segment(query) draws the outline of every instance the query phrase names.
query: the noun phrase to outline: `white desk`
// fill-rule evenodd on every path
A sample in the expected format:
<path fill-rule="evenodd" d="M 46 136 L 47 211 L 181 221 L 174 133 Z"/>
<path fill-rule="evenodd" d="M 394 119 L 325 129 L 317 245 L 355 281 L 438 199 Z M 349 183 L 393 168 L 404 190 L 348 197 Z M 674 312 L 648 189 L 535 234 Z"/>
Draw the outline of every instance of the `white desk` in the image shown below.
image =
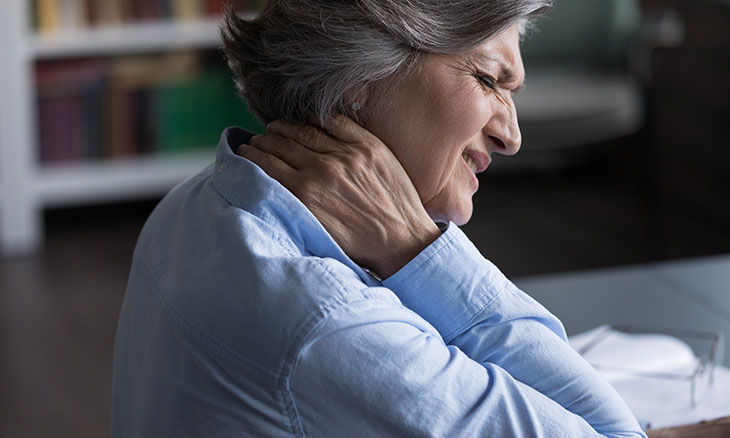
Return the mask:
<path fill-rule="evenodd" d="M 580 333 L 603 324 L 625 324 L 677 329 L 725 332 L 724 366 L 717 370 L 715 384 L 704 401 L 693 409 L 682 404 L 682 396 L 661 397 L 651 391 L 632 391 L 640 395 L 629 396 L 627 402 L 640 420 L 652 423 L 656 427 L 686 424 L 730 414 L 730 370 L 724 367 L 730 366 L 730 255 L 688 260 L 516 279 L 516 284 L 544 305 L 563 321 L 569 335 Z"/>
<path fill-rule="evenodd" d="M 602 324 L 626 324 L 681 329 L 708 331 L 721 331 L 725 333 L 724 366 L 730 366 L 730 255 L 711 257 L 552 275 L 519 278 L 514 281 L 520 288 L 540 302 L 562 320 L 569 335 L 583 332 Z"/>

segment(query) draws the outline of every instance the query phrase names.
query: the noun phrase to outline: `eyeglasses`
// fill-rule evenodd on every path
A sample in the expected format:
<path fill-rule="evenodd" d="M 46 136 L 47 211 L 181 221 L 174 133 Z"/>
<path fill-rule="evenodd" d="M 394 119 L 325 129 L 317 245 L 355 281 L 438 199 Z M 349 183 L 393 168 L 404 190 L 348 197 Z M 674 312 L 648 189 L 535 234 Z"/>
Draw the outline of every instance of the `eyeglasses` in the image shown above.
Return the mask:
<path fill-rule="evenodd" d="M 722 332 L 713 332 L 645 327 L 630 325 L 616 325 L 600 328 L 578 351 L 594 368 L 616 387 L 619 392 L 630 390 L 634 392 L 641 391 L 641 386 L 650 387 L 655 391 L 666 391 L 668 397 L 679 391 L 689 393 L 689 405 L 693 409 L 698 405 L 714 382 L 715 366 L 723 360 L 724 336 Z"/>

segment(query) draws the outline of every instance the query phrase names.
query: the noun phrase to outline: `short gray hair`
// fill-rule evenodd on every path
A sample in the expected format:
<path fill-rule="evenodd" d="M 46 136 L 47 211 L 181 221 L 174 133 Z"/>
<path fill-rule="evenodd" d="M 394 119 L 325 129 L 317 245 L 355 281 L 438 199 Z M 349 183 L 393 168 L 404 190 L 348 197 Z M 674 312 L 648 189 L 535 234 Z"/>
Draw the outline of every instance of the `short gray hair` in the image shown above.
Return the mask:
<path fill-rule="evenodd" d="M 516 23 L 530 23 L 533 17 L 549 10 L 554 0 L 270 0 L 257 18 L 245 20 L 228 9 L 221 31 L 226 56 L 240 94 L 260 119 L 267 123 L 278 118 L 300 124 L 315 116 L 321 123 L 340 113 L 360 121 L 367 116 L 353 108 L 352 99 L 360 92 L 388 91 L 402 74 L 416 65 L 423 53 L 453 54 L 466 52 Z"/>

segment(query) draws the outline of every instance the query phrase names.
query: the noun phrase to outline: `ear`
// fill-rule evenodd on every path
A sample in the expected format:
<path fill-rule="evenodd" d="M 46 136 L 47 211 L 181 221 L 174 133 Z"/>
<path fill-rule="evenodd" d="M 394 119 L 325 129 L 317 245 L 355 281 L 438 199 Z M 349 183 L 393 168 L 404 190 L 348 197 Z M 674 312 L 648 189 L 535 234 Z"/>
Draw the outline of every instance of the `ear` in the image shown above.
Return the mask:
<path fill-rule="evenodd" d="M 350 105 L 359 104 L 361 109 L 366 106 L 370 94 L 369 87 L 363 86 L 358 86 L 350 89 L 345 92 L 345 101 Z"/>
<path fill-rule="evenodd" d="M 368 111 L 367 111 L 369 99 L 371 93 L 368 87 L 359 87 L 348 90 L 345 94 L 345 110 L 349 116 L 359 124 L 361 125 L 367 117 Z"/>

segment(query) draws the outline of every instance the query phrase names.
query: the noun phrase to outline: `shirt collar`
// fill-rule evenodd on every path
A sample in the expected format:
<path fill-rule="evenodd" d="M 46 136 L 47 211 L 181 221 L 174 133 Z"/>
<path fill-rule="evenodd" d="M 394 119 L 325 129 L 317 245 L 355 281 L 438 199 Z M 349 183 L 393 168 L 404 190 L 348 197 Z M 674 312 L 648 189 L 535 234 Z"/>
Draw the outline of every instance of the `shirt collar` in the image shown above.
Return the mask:
<path fill-rule="evenodd" d="M 253 163 L 233 152 L 240 144 L 246 144 L 254 134 L 238 127 L 229 127 L 222 133 L 217 150 L 212 179 L 214 188 L 232 205 L 260 217 L 265 216 L 275 218 L 277 222 L 286 228 L 287 235 L 306 253 L 317 256 L 334 258 L 351 268 L 368 285 L 379 285 L 377 281 L 348 257 L 314 216 L 291 192 Z"/>

